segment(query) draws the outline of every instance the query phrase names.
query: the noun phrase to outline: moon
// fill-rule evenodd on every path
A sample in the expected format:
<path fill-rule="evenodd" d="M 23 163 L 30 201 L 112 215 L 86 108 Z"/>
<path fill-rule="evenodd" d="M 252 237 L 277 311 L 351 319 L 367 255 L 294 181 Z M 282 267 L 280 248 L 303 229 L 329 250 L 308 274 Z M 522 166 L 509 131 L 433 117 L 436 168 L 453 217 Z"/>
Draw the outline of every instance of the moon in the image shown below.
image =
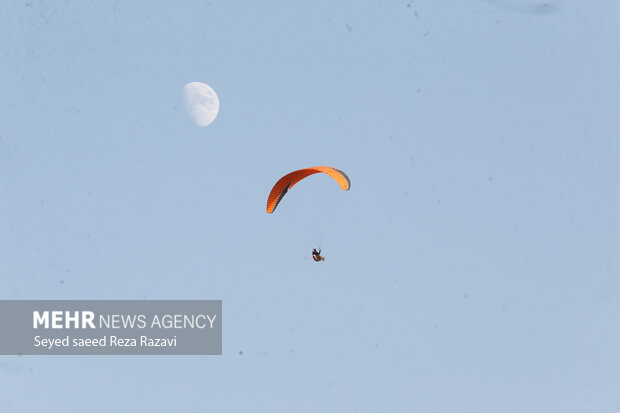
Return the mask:
<path fill-rule="evenodd" d="M 200 127 L 204 127 L 210 125 L 215 119 L 219 112 L 219 100 L 217 95 L 213 89 L 205 83 L 199 82 L 189 82 L 184 87 L 184 96 L 185 106 L 193 122 Z"/>

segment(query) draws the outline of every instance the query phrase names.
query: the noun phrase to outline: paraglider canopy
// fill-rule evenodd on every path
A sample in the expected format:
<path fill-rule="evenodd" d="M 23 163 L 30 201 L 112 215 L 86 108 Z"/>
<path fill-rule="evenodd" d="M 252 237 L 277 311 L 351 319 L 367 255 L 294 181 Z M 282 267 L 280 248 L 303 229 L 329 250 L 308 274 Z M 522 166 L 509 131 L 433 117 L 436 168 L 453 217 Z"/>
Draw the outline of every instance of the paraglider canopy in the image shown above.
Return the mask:
<path fill-rule="evenodd" d="M 325 173 L 334 179 L 340 186 L 343 190 L 348 191 L 350 188 L 350 181 L 348 177 L 344 172 L 332 167 L 318 166 L 319 167 L 306 168 L 295 171 L 288 174 L 279 179 L 270 192 L 267 202 L 266 213 L 273 213 L 284 196 L 296 183 L 309 176 L 318 173 Z"/>

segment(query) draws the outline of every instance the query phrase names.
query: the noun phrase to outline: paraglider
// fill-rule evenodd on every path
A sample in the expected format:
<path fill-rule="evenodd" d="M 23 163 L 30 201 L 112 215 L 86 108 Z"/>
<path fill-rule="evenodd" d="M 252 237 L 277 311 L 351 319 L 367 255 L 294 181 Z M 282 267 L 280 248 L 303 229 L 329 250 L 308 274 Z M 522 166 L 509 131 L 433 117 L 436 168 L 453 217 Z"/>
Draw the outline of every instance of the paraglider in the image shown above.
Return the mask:
<path fill-rule="evenodd" d="M 267 213 L 273 213 L 285 194 L 296 184 L 303 179 L 311 175 L 318 173 L 325 173 L 334 179 L 344 191 L 348 191 L 350 188 L 350 181 L 348 177 L 344 172 L 332 167 L 318 166 L 319 167 L 305 168 L 292 172 L 279 179 L 272 189 L 268 198 L 266 210 Z"/>
<path fill-rule="evenodd" d="M 315 249 L 313 249 L 312 254 L 312 256 L 315 262 L 325 261 L 325 257 L 323 257 L 319 254 L 321 254 L 321 249 L 318 250 L 318 251 Z"/>
<path fill-rule="evenodd" d="M 270 193 L 267 201 L 266 212 L 272 214 L 276 208 L 289 190 L 300 181 L 309 176 L 318 173 L 325 173 L 335 180 L 344 191 L 348 191 L 351 185 L 349 177 L 342 171 L 333 167 L 319 166 L 318 167 L 306 168 L 295 171 L 288 174 L 279 179 L 273 187 Z M 312 257 L 315 262 L 325 261 L 325 257 L 321 256 L 321 248 L 312 250 Z"/>

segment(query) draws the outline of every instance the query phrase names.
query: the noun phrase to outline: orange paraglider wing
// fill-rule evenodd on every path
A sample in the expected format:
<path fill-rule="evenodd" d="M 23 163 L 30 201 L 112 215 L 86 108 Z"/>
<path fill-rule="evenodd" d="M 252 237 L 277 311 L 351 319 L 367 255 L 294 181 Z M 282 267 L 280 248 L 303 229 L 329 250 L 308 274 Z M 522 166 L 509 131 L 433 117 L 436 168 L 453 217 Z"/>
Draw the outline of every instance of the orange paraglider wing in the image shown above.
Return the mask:
<path fill-rule="evenodd" d="M 325 173 L 334 179 L 340 186 L 343 190 L 348 191 L 350 188 L 350 181 L 347 175 L 343 172 L 335 168 L 322 166 L 302 169 L 290 173 L 279 179 L 272 189 L 268 198 L 266 210 L 267 213 L 273 213 L 285 194 L 299 181 L 311 175 L 318 173 Z"/>

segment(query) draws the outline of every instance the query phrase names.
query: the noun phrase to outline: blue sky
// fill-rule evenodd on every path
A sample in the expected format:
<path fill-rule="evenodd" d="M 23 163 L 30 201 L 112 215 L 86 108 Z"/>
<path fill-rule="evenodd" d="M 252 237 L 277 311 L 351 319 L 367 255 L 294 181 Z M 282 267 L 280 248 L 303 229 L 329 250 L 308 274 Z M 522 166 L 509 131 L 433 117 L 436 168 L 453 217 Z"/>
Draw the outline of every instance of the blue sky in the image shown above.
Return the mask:
<path fill-rule="evenodd" d="M 57 2 L 32 0 L 0 4 L 0 297 L 4 299 L 223 299 L 224 355 L 208 357 L 0 357 L 0 394 L 6 411 L 128 411 L 455 412 L 616 412 L 620 409 L 619 192 L 620 3 L 616 1 L 435 1 L 173 2 Z M 325 176 L 314 176 L 294 187 L 272 216 L 265 213 L 266 198 L 275 180 L 293 169 L 326 164 L 347 171 L 353 186 L 346 194 Z M 182 104 L 183 85 L 192 81 L 206 82 L 220 95 L 220 116 L 203 129 L 192 124 Z M 328 260 L 317 265 L 309 251 L 320 243 Z"/>

